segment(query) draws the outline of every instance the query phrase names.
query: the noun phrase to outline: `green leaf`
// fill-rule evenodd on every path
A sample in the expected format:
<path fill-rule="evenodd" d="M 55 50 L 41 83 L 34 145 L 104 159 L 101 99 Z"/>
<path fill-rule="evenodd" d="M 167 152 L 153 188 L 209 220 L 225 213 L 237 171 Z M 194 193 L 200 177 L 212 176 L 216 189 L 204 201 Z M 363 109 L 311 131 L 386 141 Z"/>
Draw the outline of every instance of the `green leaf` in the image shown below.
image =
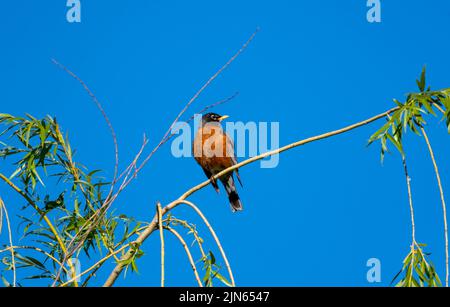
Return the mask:
<path fill-rule="evenodd" d="M 211 263 L 213 266 L 216 262 L 216 259 L 214 255 L 210 250 L 209 253 L 211 261 Z"/>
<path fill-rule="evenodd" d="M 221 273 L 216 272 L 215 277 L 217 278 L 223 283 L 227 286 L 230 287 L 232 287 L 232 285 L 225 277 L 220 274 Z"/>
<path fill-rule="evenodd" d="M 380 139 L 386 132 L 389 128 L 391 124 L 390 120 L 389 120 L 377 131 L 371 136 L 368 142 L 368 145 L 372 144 L 375 140 Z"/>
<path fill-rule="evenodd" d="M 404 153 L 403 149 L 402 144 L 389 134 L 386 134 L 387 138 L 391 141 L 391 144 L 392 142 L 403 157 Z"/>
<path fill-rule="evenodd" d="M 12 287 L 12 286 L 6 279 L 3 275 L 0 275 L 3 283 L 5 286 L 6 287 Z"/>
<path fill-rule="evenodd" d="M 418 86 L 420 91 L 423 92 L 425 91 L 426 81 L 426 66 L 424 66 L 422 70 L 421 75 L 419 80 L 416 80 L 416 82 Z"/>

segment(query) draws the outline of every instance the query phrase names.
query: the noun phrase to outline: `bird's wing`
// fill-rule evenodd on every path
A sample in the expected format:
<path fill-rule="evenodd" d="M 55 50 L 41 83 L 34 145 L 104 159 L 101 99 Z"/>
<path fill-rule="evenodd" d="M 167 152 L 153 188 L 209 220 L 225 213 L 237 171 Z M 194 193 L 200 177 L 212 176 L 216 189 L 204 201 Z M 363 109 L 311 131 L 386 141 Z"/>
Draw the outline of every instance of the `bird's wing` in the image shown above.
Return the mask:
<path fill-rule="evenodd" d="M 216 180 L 212 178 L 212 174 L 208 166 L 207 162 L 202 155 L 203 148 L 202 147 L 203 132 L 201 128 L 200 128 L 197 133 L 194 139 L 192 146 L 192 151 L 194 155 L 194 158 L 201 167 L 204 172 L 206 176 L 211 182 L 212 186 L 213 186 L 217 193 L 219 193 L 219 188 L 217 183 Z"/>
<path fill-rule="evenodd" d="M 231 138 L 227 135 L 226 136 L 226 153 L 227 157 L 230 157 L 232 161 L 232 165 L 236 165 L 238 163 L 237 160 L 235 152 L 234 144 Z M 238 169 L 235 170 L 236 176 L 241 186 L 243 186 L 240 177 Z"/>
<path fill-rule="evenodd" d="M 219 188 L 216 180 L 214 179 L 212 179 L 212 175 L 210 171 L 203 167 L 202 168 L 203 170 L 208 179 L 212 180 L 211 181 L 212 186 L 213 186 L 217 193 L 219 193 Z"/>

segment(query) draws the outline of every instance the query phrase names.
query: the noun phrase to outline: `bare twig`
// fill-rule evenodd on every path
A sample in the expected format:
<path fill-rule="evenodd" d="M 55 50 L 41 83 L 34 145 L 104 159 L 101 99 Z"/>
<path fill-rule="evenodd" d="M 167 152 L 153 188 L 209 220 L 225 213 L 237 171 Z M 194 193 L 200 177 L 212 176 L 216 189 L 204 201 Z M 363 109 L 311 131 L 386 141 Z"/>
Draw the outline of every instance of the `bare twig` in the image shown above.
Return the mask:
<path fill-rule="evenodd" d="M 402 159 L 407 186 L 408 197 L 410 210 L 411 222 L 411 226 L 412 240 L 410 248 L 411 250 L 411 264 L 410 264 L 414 269 L 415 252 L 415 248 L 417 244 L 416 242 L 415 235 L 415 223 L 414 212 L 412 195 L 411 186 L 411 179 L 409 175 L 406 161 L 406 157 L 402 154 Z M 410 274 L 410 278 L 409 283 L 411 283 L 412 282 L 413 274 Z"/>
<path fill-rule="evenodd" d="M 111 196 L 114 190 L 114 187 L 117 181 L 119 161 L 119 153 L 117 137 L 114 129 L 112 124 L 103 107 L 95 95 L 90 89 L 84 81 L 73 72 L 55 59 L 51 59 L 53 63 L 67 73 L 81 84 L 84 89 L 88 94 L 96 105 L 100 111 L 108 126 L 111 133 L 114 145 L 115 157 L 114 172 L 113 179 L 110 190 L 107 197 L 105 199 L 105 203 L 109 202 Z M 75 252 L 83 243 L 78 244 L 75 249 L 72 249 L 73 244 L 78 237 L 78 234 L 76 234 L 69 243 L 68 248 L 68 252 L 65 256 L 62 262 L 63 265 Z M 60 277 L 61 272 L 62 268 L 61 266 L 56 276 Z M 90 218 L 96 218 L 97 213 Z M 56 279 L 53 285 L 55 285 Z M 99 212 L 101 212 L 99 208 Z"/>
<path fill-rule="evenodd" d="M 215 180 L 220 177 L 237 169 L 246 165 L 265 158 L 291 149 L 297 147 L 344 133 L 363 126 L 385 117 L 399 109 L 398 106 L 387 111 L 362 121 L 343 128 L 322 134 L 295 142 L 285 146 L 248 159 L 224 170 L 215 175 L 209 180 L 207 180 L 200 184 L 192 188 L 186 192 L 176 200 L 166 206 L 162 210 L 162 214 L 165 214 L 177 206 L 180 202 L 196 192 L 210 184 L 211 180 Z M 132 251 L 128 251 L 122 258 L 122 263 L 117 264 L 104 284 L 104 286 L 112 286 L 125 267 L 123 262 L 132 257 Z M 145 230 L 140 235 L 135 242 L 140 244 L 146 240 L 150 236 L 157 226 L 156 220 L 158 219 L 156 215 L 153 220 Z"/>
<path fill-rule="evenodd" d="M 411 185 L 411 179 L 409 175 L 405 156 L 402 156 L 402 160 L 404 168 L 404 170 L 406 178 L 408 197 L 410 210 L 411 222 L 411 228 L 412 242 L 411 246 L 413 249 L 416 244 L 415 233 L 415 223 L 414 212 L 412 196 Z"/>
<path fill-rule="evenodd" d="M 188 102 L 177 116 L 170 126 L 161 140 L 158 144 L 143 161 L 140 165 L 136 170 L 136 173 L 140 171 L 154 154 L 161 146 L 165 141 L 170 134 L 174 126 L 190 106 L 204 91 L 224 70 L 230 66 L 232 62 L 234 62 L 239 55 L 245 50 L 255 37 L 259 31 L 258 27 L 249 38 L 239 50 L 211 77 L 208 80 L 194 95 Z"/>
<path fill-rule="evenodd" d="M 62 287 L 66 286 L 72 282 L 79 279 L 79 278 L 92 271 L 100 267 L 105 261 L 121 252 L 129 246 L 131 244 L 126 244 L 121 247 L 112 253 L 110 253 L 98 261 L 90 267 L 78 275 L 73 277 L 73 278 L 64 283 L 58 286 Z"/>
<path fill-rule="evenodd" d="M 424 128 L 421 127 L 421 131 L 423 135 L 429 151 L 431 159 L 433 164 L 438 185 L 439 189 L 443 212 L 444 228 L 445 248 L 446 278 L 445 284 L 448 288 L 449 274 L 449 255 L 448 238 L 447 215 L 446 210 L 446 206 L 443 188 L 442 189 L 441 179 L 433 150 L 427 134 Z"/>
<path fill-rule="evenodd" d="M 235 98 L 240 93 L 236 92 L 231 96 L 225 99 L 223 99 L 207 106 L 205 107 L 200 111 L 195 114 L 202 114 L 208 110 L 217 106 L 228 102 Z M 172 131 L 172 133 L 168 135 L 161 145 L 162 145 L 167 142 L 176 135 L 177 135 L 178 131 Z M 186 122 L 186 123 L 190 123 L 195 117 L 195 115 L 194 113 Z"/>
<path fill-rule="evenodd" d="M 226 103 L 232 100 L 238 96 L 240 92 L 236 92 L 231 96 L 225 99 L 223 99 L 207 106 L 202 109 L 201 111 L 197 112 L 197 114 L 202 114 L 206 112 L 206 111 L 210 109 Z M 196 115 L 192 116 L 191 116 L 189 120 L 186 122 L 189 122 L 193 120 L 195 116 Z"/>
<path fill-rule="evenodd" d="M 136 165 L 148 143 L 148 140 L 145 134 L 143 136 L 143 141 L 140 149 L 136 155 L 135 156 L 133 160 L 124 171 L 120 174 L 118 178 L 119 180 L 123 177 L 125 177 L 124 182 L 126 182 L 128 178 L 128 177 L 132 172 L 132 171 L 136 169 Z M 121 190 L 120 187 L 119 190 Z"/>
<path fill-rule="evenodd" d="M 195 242 L 197 242 L 202 258 L 206 258 L 206 254 L 202 245 L 202 240 L 199 235 L 198 232 L 195 227 L 191 226 L 187 221 L 181 220 L 172 216 L 171 216 L 166 220 L 169 223 L 173 221 L 179 224 L 183 227 L 187 228 L 193 234 Z"/>
<path fill-rule="evenodd" d="M 188 246 L 182 236 L 174 229 L 170 227 L 166 226 L 163 228 L 166 229 L 176 236 L 185 250 L 186 253 L 189 261 L 192 268 L 199 287 L 203 287 L 203 285 L 200 278 L 191 253 Z"/>
<path fill-rule="evenodd" d="M 179 119 L 186 111 L 189 107 L 212 82 L 245 50 L 256 35 L 260 28 L 257 28 L 256 30 L 239 50 L 201 87 L 189 101 L 175 119 L 161 140 L 158 144 L 143 161 L 138 167 L 137 165 L 137 161 L 143 150 L 146 144 L 145 143 L 137 157 L 125 172 L 127 174 L 120 187 L 114 195 L 111 195 L 117 179 L 117 168 L 115 168 L 115 174 L 112 186 L 109 194 L 101 208 L 96 211 L 82 227 L 82 231 L 88 225 L 91 219 L 95 219 L 87 231 L 84 232 L 84 235 L 74 248 L 69 248 L 69 252 L 63 261 L 63 263 L 82 246 L 86 237 L 95 227 L 97 222 L 101 216 L 101 214 L 106 212 L 118 196 L 136 176 L 138 172 L 142 169 L 154 154 L 171 136 L 170 134 L 174 126 Z M 100 109 L 111 130 L 116 150 L 116 166 L 118 166 L 118 157 L 117 140 L 112 126 L 107 116 L 98 100 L 91 90 L 87 87 L 86 83 L 71 71 L 55 60 L 52 61 L 64 70 L 77 80 L 84 88 Z M 72 239 L 68 246 L 71 247 L 78 236 L 78 232 Z M 133 175 L 129 179 L 128 177 L 134 169 Z M 61 272 L 61 267 L 58 274 L 58 277 Z"/>
<path fill-rule="evenodd" d="M 115 131 L 111 122 L 98 99 L 83 80 L 65 66 L 54 59 L 51 61 L 57 66 L 66 72 L 80 83 L 85 90 L 99 109 L 109 128 L 111 133 L 114 145 L 115 155 L 114 178 L 112 186 L 110 193 L 112 193 L 113 187 L 117 177 L 118 171 L 119 157 L 119 153 L 117 137 Z"/>
<path fill-rule="evenodd" d="M 157 206 L 158 223 L 160 234 L 160 238 L 161 244 L 160 242 L 161 250 L 161 287 L 164 287 L 165 281 L 165 246 L 164 242 L 163 223 L 161 209 L 161 205 L 158 201 Z"/>
<path fill-rule="evenodd" d="M 2 207 L 1 198 L 0 196 L 0 234 L 2 233 L 3 225 L 3 211 L 1 209 Z"/>

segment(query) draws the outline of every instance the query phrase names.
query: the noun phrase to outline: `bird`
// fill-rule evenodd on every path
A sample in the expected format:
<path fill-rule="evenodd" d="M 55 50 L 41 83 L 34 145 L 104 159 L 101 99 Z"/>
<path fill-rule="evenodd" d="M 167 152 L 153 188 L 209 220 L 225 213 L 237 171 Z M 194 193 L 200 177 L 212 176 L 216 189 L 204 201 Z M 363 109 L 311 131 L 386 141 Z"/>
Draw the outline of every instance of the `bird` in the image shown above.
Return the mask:
<path fill-rule="evenodd" d="M 221 122 L 230 116 L 224 115 L 222 116 L 215 113 L 207 113 L 202 116 L 201 124 L 195 135 L 192 146 L 196 162 L 200 165 L 208 179 L 210 179 L 213 187 L 219 194 L 219 188 L 217 182 L 213 176 L 230 167 L 237 164 L 237 161 L 234 149 L 234 145 L 231 139 L 222 128 Z M 232 172 L 225 174 L 219 178 L 227 193 L 232 212 L 242 211 L 243 207 L 236 188 L 233 174 L 235 174 L 241 186 L 243 186 L 239 175 L 238 168 Z"/>

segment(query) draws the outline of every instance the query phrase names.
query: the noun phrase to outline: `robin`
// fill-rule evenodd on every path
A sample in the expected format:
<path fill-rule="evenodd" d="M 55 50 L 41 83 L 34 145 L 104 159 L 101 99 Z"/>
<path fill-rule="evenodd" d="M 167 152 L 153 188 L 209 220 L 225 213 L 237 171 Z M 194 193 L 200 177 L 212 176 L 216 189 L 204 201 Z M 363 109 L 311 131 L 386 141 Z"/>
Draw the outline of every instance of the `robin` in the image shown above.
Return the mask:
<path fill-rule="evenodd" d="M 212 177 L 223 170 L 237 164 L 237 161 L 234 150 L 234 144 L 227 134 L 222 130 L 221 122 L 229 116 L 221 116 L 215 113 L 209 113 L 202 116 L 202 123 L 195 136 L 193 143 L 193 150 L 195 159 L 202 168 L 205 174 L 211 181 L 213 187 L 219 194 L 219 188 L 217 182 Z M 224 175 L 219 178 L 226 190 L 233 212 L 239 211 L 243 210 L 242 204 L 237 193 L 232 171 Z M 239 182 L 242 186 L 241 180 L 237 169 L 234 171 Z"/>

